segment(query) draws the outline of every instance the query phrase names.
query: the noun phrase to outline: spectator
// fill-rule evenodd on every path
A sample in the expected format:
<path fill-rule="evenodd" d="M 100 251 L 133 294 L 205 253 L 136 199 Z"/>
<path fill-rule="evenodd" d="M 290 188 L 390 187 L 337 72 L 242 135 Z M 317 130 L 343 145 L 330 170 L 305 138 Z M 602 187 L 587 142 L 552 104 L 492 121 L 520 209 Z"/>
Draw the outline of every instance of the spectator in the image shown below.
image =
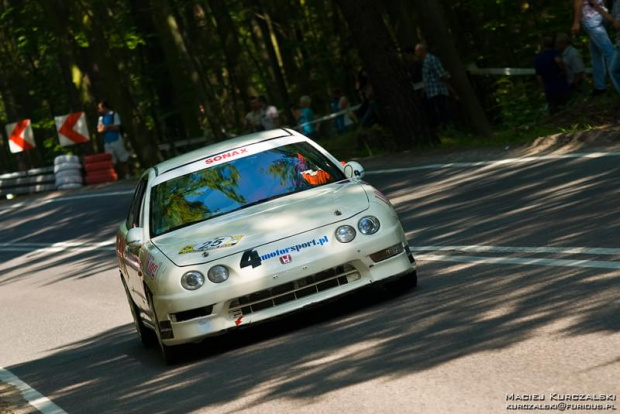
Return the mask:
<path fill-rule="evenodd" d="M 301 128 L 302 133 L 308 137 L 314 140 L 318 139 L 318 133 L 314 123 L 313 122 L 315 117 L 314 113 L 310 107 L 311 103 L 311 98 L 308 96 L 302 96 L 300 99 L 300 113 L 299 124 Z"/>
<path fill-rule="evenodd" d="M 407 70 L 409 79 L 415 90 L 415 85 L 423 82 L 422 69 L 423 63 L 417 58 L 414 47 L 409 47 L 404 50 L 404 54 L 405 60 L 407 64 Z"/>
<path fill-rule="evenodd" d="M 594 2 L 594 0 L 590 0 L 590 5 L 613 25 L 616 30 L 620 30 L 620 0 L 615 0 L 613 3 L 611 15 L 604 8 Z M 619 50 L 620 46 L 620 32 L 616 36 L 616 42 L 614 54 L 608 69 L 610 73 L 611 78 L 620 80 L 620 54 Z"/>
<path fill-rule="evenodd" d="M 542 38 L 541 43 L 541 53 L 535 58 L 535 68 L 538 81 L 544 90 L 549 107 L 550 114 L 554 113 L 570 99 L 570 88 L 567 82 L 565 68 L 559 52 L 554 48 L 554 40 L 547 36 Z"/>
<path fill-rule="evenodd" d="M 250 105 L 251 111 L 246 114 L 245 121 L 245 126 L 246 132 L 257 132 L 263 130 L 263 127 L 261 122 L 262 120 L 261 104 L 256 96 L 250 96 Z"/>
<path fill-rule="evenodd" d="M 368 71 L 362 67 L 357 74 L 355 88 L 361 101 L 364 102 L 365 98 L 365 94 L 366 88 L 370 83 L 370 77 Z"/>
<path fill-rule="evenodd" d="M 288 107 L 290 113 L 294 118 L 294 123 L 297 125 L 301 124 L 300 123 L 301 113 L 299 105 L 295 104 L 290 104 Z"/>
<path fill-rule="evenodd" d="M 343 96 L 340 88 L 337 88 L 332 91 L 332 97 L 330 101 L 330 105 L 332 113 L 336 113 L 340 111 L 340 101 Z M 344 122 L 344 118 L 341 114 L 334 119 L 334 126 L 339 135 L 346 131 L 345 130 Z"/>
<path fill-rule="evenodd" d="M 258 99 L 260 106 L 261 119 L 261 123 L 263 130 L 269 130 L 274 129 L 279 127 L 280 125 L 279 113 L 276 107 L 272 105 L 268 105 L 266 97 L 263 95 L 259 95 Z"/>
<path fill-rule="evenodd" d="M 360 117 L 360 127 L 367 128 L 379 123 L 379 114 L 376 102 L 374 96 L 372 85 L 366 85 L 365 94 L 365 101 L 367 104 L 365 107 L 363 112 Z"/>
<path fill-rule="evenodd" d="M 568 83 L 572 90 L 580 90 L 583 80 L 585 72 L 585 66 L 581 55 L 575 47 L 571 43 L 570 37 L 564 33 L 559 33 L 556 38 L 556 45 L 561 53 L 561 57 L 566 69 L 566 78 Z"/>
<path fill-rule="evenodd" d="M 593 96 L 606 92 L 606 82 L 607 68 L 609 68 L 614 55 L 614 48 L 603 23 L 603 16 L 597 9 L 606 11 L 604 4 L 604 0 L 592 0 L 592 4 L 587 0 L 574 0 L 574 19 L 571 31 L 574 36 L 580 31 L 582 26 L 587 33 L 590 39 L 590 47 L 594 85 Z M 612 83 L 616 90 L 620 93 L 620 77 L 614 73 L 610 73 Z"/>
<path fill-rule="evenodd" d="M 415 46 L 415 54 L 422 63 L 422 72 L 424 88 L 424 94 L 427 100 L 431 117 L 431 125 L 434 127 L 444 127 L 452 124 L 451 117 L 447 105 L 448 98 L 450 94 L 458 100 L 458 96 L 449 83 L 449 76 L 436 56 L 428 52 L 427 47 L 421 43 Z"/>
<path fill-rule="evenodd" d="M 355 115 L 353 111 L 349 111 L 342 115 L 343 121 L 343 132 L 349 132 L 356 123 L 356 119 Z M 343 95 L 340 98 L 338 108 L 339 111 L 343 111 L 349 108 L 349 103 L 347 97 Z"/>
<path fill-rule="evenodd" d="M 122 178 L 129 178 L 129 168 L 128 161 L 130 157 L 130 153 L 126 150 L 122 133 L 121 120 L 119 114 L 112 110 L 108 102 L 103 100 L 98 103 L 98 111 L 100 115 L 98 119 L 97 131 L 103 134 L 104 146 L 104 151 L 112 155 L 112 160 L 116 167 L 116 171 L 120 173 Z"/>

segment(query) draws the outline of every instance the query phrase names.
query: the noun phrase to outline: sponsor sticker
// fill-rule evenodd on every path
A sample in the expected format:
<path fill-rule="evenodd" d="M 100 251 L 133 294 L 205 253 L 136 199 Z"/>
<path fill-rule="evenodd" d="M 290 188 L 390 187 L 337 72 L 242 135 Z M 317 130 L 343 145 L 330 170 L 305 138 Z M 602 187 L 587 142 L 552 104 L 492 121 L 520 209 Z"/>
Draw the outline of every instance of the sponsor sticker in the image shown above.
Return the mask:
<path fill-rule="evenodd" d="M 241 234 L 236 236 L 219 236 L 201 243 L 194 245 L 190 245 L 183 248 L 179 251 L 179 254 L 183 254 L 192 253 L 202 252 L 215 249 L 234 246 L 239 243 L 243 237 Z"/>
<path fill-rule="evenodd" d="M 218 162 L 224 160 L 237 157 L 237 156 L 248 153 L 248 149 L 246 148 L 239 148 L 241 149 L 229 151 L 212 157 L 206 159 L 205 162 L 206 164 L 210 165 Z"/>
<path fill-rule="evenodd" d="M 280 249 L 276 249 L 272 252 L 260 255 L 261 262 L 272 258 L 279 257 L 282 264 L 290 263 L 292 259 L 289 254 L 291 252 L 299 252 L 305 249 L 315 247 L 319 247 L 329 243 L 328 236 L 324 236 L 318 239 L 309 240 L 308 242 L 301 243 L 284 248 Z M 288 259 L 281 259 L 286 256 L 289 256 Z M 284 260 L 289 260 L 286 262 L 282 261 Z"/>
<path fill-rule="evenodd" d="M 261 266 L 263 261 L 272 259 L 278 257 L 282 264 L 289 264 L 292 260 L 292 256 L 288 253 L 299 252 L 308 248 L 325 246 L 329 241 L 328 236 L 323 236 L 318 239 L 313 239 L 306 242 L 300 243 L 283 248 L 274 250 L 271 252 L 265 254 L 261 254 L 255 249 L 246 250 L 243 254 L 240 261 L 239 266 L 242 269 L 250 266 L 254 268 Z"/>
<path fill-rule="evenodd" d="M 150 254 L 148 254 L 146 262 L 145 271 L 145 272 L 152 280 L 156 280 L 155 279 L 157 272 L 161 266 L 161 262 L 156 262 L 154 257 Z"/>

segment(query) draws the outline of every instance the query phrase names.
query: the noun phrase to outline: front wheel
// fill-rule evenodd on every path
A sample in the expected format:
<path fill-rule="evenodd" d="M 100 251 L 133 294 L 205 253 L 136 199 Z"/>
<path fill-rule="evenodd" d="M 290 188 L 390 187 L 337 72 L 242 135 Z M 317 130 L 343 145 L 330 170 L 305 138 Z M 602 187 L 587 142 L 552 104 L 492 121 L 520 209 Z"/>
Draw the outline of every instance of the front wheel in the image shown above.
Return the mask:
<path fill-rule="evenodd" d="M 395 292 L 400 292 L 413 289 L 417 286 L 417 272 L 418 271 L 414 270 L 407 274 L 388 284 L 387 288 Z"/>
<path fill-rule="evenodd" d="M 155 327 L 155 331 L 158 345 L 164 361 L 166 365 L 171 365 L 175 363 L 179 360 L 180 355 L 179 354 L 178 347 L 165 345 L 163 342 L 162 337 L 159 321 L 154 307 L 153 302 L 152 294 L 147 291 L 147 299 L 150 310 L 152 313 L 152 319 L 154 323 Z"/>
<path fill-rule="evenodd" d="M 132 298 L 126 283 L 124 279 L 121 274 L 121 278 L 133 319 L 136 332 L 140 340 L 145 347 L 150 347 L 156 343 L 156 340 L 154 332 L 145 326 L 141 318 L 140 317 L 139 310 Z"/>

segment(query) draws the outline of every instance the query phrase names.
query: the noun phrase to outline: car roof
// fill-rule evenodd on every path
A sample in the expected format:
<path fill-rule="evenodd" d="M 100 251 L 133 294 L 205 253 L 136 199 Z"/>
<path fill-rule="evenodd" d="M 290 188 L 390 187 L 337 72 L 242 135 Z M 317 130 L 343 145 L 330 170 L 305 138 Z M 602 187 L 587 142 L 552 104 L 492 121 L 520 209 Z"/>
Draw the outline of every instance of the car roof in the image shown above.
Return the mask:
<path fill-rule="evenodd" d="M 210 156 L 263 141 L 294 135 L 299 135 L 289 130 L 281 128 L 272 130 L 258 132 L 218 142 L 170 159 L 156 165 L 154 168 L 157 176 L 166 172 Z"/>

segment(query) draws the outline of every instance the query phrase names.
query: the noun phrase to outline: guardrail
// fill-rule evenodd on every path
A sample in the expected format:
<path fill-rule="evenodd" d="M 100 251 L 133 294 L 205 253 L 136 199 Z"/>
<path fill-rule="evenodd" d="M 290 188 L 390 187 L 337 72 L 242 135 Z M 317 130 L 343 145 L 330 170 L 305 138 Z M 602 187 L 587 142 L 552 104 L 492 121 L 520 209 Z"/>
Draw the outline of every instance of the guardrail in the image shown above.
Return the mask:
<path fill-rule="evenodd" d="M 55 182 L 54 167 L 45 167 L 30 170 L 23 172 L 15 172 L 0 175 L 0 195 L 15 194 L 28 194 L 38 192 L 56 190 Z"/>

